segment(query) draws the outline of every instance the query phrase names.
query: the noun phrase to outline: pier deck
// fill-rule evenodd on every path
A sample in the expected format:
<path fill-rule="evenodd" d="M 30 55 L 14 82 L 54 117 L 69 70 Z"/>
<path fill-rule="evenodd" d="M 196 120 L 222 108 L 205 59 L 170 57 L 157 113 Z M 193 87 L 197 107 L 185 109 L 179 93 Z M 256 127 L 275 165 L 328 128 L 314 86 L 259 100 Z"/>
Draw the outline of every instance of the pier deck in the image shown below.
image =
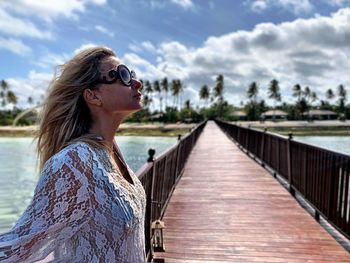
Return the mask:
<path fill-rule="evenodd" d="M 308 212 L 304 210 L 285 188 L 262 167 L 239 149 L 219 128 L 215 123 L 209 121 L 192 152 L 187 163 L 183 174 L 171 198 L 163 219 L 165 223 L 165 253 L 156 253 L 157 257 L 164 258 L 167 263 L 177 262 L 181 263 L 248 262 L 350 262 L 350 255 L 341 245 L 320 226 Z"/>

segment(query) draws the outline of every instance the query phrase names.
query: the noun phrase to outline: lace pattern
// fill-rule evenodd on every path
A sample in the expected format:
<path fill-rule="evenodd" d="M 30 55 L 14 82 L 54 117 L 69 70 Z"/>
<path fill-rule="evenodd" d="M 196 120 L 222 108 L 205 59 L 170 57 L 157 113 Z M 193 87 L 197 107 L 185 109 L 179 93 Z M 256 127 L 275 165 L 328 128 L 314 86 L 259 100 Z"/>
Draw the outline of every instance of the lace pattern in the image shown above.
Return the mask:
<path fill-rule="evenodd" d="M 0 262 L 34 262 L 46 258 L 45 262 L 145 262 L 144 239 L 144 220 L 146 200 L 144 190 L 140 182 L 131 169 L 127 167 L 134 184 L 130 184 L 123 176 L 119 174 L 110 161 L 106 150 L 98 150 L 84 143 L 76 143 L 67 147 L 52 157 L 46 162 L 35 190 L 32 201 L 14 227 L 7 233 L 0 235 Z"/>

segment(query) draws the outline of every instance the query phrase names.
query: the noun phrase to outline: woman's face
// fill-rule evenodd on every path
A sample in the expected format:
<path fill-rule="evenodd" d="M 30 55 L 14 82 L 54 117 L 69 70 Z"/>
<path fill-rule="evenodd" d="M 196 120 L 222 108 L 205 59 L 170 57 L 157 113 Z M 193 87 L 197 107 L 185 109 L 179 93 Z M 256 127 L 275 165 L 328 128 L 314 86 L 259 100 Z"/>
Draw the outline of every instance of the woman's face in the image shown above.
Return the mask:
<path fill-rule="evenodd" d="M 137 111 L 142 108 L 140 88 L 143 86 L 140 81 L 136 79 L 132 79 L 131 86 L 126 86 L 119 78 L 117 81 L 111 84 L 100 84 L 100 87 L 96 91 L 102 103 L 101 107 L 105 110 L 112 113 L 129 113 Z M 113 57 L 109 57 L 103 61 L 100 68 L 101 76 L 105 76 L 107 80 L 113 80 L 108 76 L 109 71 L 116 68 L 121 62 L 117 58 Z"/>

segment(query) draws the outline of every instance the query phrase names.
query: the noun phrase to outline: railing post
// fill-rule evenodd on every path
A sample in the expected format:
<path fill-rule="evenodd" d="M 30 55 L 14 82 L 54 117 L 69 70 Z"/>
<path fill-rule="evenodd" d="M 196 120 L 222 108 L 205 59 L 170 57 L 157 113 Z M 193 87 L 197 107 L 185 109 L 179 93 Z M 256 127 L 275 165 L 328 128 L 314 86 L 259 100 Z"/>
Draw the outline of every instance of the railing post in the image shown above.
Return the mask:
<path fill-rule="evenodd" d="M 154 177 L 155 173 L 154 160 L 155 150 L 151 148 L 148 151 L 148 156 L 149 154 L 147 161 L 148 163 L 152 163 L 152 168 L 151 185 L 150 201 L 149 210 L 150 208 L 149 217 L 149 230 L 148 228 L 150 240 L 146 240 L 146 242 L 150 242 L 150 254 L 148 255 L 152 261 L 153 256 L 154 258 L 153 242 L 151 226 L 151 224 L 153 220 L 153 205 L 154 185 Z M 149 258 L 146 259 L 149 260 Z"/>
<path fill-rule="evenodd" d="M 176 163 L 175 179 L 175 182 L 174 183 L 175 185 L 178 179 L 179 167 L 179 159 L 180 153 L 181 147 L 180 149 L 181 145 L 180 147 L 181 141 L 181 137 L 182 137 L 180 133 L 178 136 L 178 143 L 179 145 L 177 150 Z"/>
<path fill-rule="evenodd" d="M 264 154 L 265 140 L 267 128 L 265 126 L 262 136 L 262 140 L 261 144 L 262 143 L 260 156 L 261 162 L 261 166 L 264 167 L 265 167 L 264 158 Z"/>
<path fill-rule="evenodd" d="M 245 131 L 245 135 L 246 137 L 245 140 L 246 138 L 245 143 L 246 153 L 249 154 L 249 134 L 250 126 L 249 124 L 246 130 Z"/>
<path fill-rule="evenodd" d="M 293 186 L 292 176 L 292 172 L 291 153 L 291 142 L 293 138 L 293 134 L 291 133 L 288 134 L 287 149 L 287 161 L 288 177 L 289 187 L 289 191 L 294 198 L 295 196 L 295 190 Z"/>
<path fill-rule="evenodd" d="M 149 156 L 147 160 L 147 162 L 154 162 L 154 160 L 155 150 L 152 148 L 151 147 L 148 151 Z"/>
<path fill-rule="evenodd" d="M 318 210 L 315 209 L 314 216 L 316 221 L 319 222 L 320 222 L 320 216 Z"/>

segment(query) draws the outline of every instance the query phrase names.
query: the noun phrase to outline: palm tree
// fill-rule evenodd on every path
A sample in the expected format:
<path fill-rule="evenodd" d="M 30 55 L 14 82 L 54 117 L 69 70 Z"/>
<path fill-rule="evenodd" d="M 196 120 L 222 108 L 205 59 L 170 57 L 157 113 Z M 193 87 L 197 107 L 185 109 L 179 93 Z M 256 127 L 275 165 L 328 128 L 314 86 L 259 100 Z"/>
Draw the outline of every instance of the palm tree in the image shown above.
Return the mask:
<path fill-rule="evenodd" d="M 279 84 L 277 80 L 273 79 L 274 80 L 271 80 L 268 90 L 268 97 L 274 100 L 274 113 L 276 108 L 276 103 L 279 101 L 281 101 L 281 96 Z M 275 120 L 275 113 L 273 116 L 273 120 Z"/>
<path fill-rule="evenodd" d="M 181 110 L 182 104 L 183 95 L 185 87 L 185 86 L 181 80 L 178 80 L 178 88 L 179 92 L 178 94 L 180 95 L 178 95 L 180 99 L 179 103 L 180 107 Z"/>
<path fill-rule="evenodd" d="M 250 120 L 255 120 L 259 118 L 258 106 L 257 102 L 258 86 L 256 82 L 252 82 L 249 86 L 247 91 L 247 95 L 250 100 L 251 101 L 247 104 L 246 111 L 247 115 Z"/>
<path fill-rule="evenodd" d="M 173 81 L 172 79 L 171 92 L 172 90 L 173 100 L 173 104 L 176 108 L 177 106 L 178 99 L 180 88 L 180 80 L 174 79 Z"/>
<path fill-rule="evenodd" d="M 201 100 L 204 100 L 207 105 L 207 102 L 209 98 L 210 95 L 208 86 L 207 85 L 203 85 L 201 89 L 200 88 L 199 96 Z"/>
<path fill-rule="evenodd" d="M 256 103 L 258 91 L 258 86 L 256 82 L 252 82 L 249 86 L 247 93 L 248 98 L 253 99 L 253 102 Z"/>
<path fill-rule="evenodd" d="M 164 91 L 165 95 L 165 110 L 167 107 L 167 94 L 169 89 L 168 80 L 166 76 L 165 79 L 164 77 L 161 83 L 162 89 Z"/>
<path fill-rule="evenodd" d="M 150 107 L 152 105 L 152 101 L 154 101 L 150 98 L 152 98 L 152 95 L 153 91 L 152 86 L 150 82 L 151 81 L 146 80 L 145 83 L 145 92 L 148 96 L 150 99 L 150 105 L 149 103 Z"/>
<path fill-rule="evenodd" d="M 297 85 L 294 85 L 293 90 L 293 97 L 297 97 L 297 101 L 299 102 L 301 100 L 302 90 L 300 85 L 299 84 L 295 84 Z"/>
<path fill-rule="evenodd" d="M 30 96 L 29 96 L 27 100 L 28 104 L 32 105 L 34 102 L 33 98 Z"/>
<path fill-rule="evenodd" d="M 304 89 L 304 91 L 302 91 L 302 93 L 304 96 L 307 101 L 311 96 L 311 91 L 309 87 L 307 85 Z"/>
<path fill-rule="evenodd" d="M 144 95 L 143 100 L 143 104 L 146 109 L 149 105 L 151 105 L 152 101 L 152 100 L 148 95 Z"/>
<path fill-rule="evenodd" d="M 311 102 L 314 102 L 318 100 L 318 96 L 317 96 L 316 92 L 312 91 L 310 96 L 311 100 Z"/>
<path fill-rule="evenodd" d="M 219 74 L 216 79 L 216 84 L 214 88 L 214 96 L 215 98 L 219 98 L 222 97 L 224 86 L 224 79 L 223 75 Z"/>
<path fill-rule="evenodd" d="M 342 84 L 338 86 L 338 95 L 340 99 L 346 100 L 347 94 L 347 92 L 344 86 L 344 84 L 343 86 Z"/>
<path fill-rule="evenodd" d="M 190 109 L 191 107 L 191 105 L 190 100 L 186 100 L 185 103 L 185 107 L 186 109 Z"/>
<path fill-rule="evenodd" d="M 339 112 L 343 114 L 345 113 L 345 104 L 347 97 L 347 92 L 344 86 L 345 85 L 340 84 L 338 87 L 339 106 Z"/>
<path fill-rule="evenodd" d="M 6 95 L 8 103 L 12 103 L 12 104 L 16 105 L 18 100 L 17 101 L 17 97 L 13 91 L 9 90 L 8 89 L 7 95 Z"/>
<path fill-rule="evenodd" d="M 159 101 L 160 103 L 159 108 L 160 106 L 160 112 L 162 112 L 162 100 L 163 98 L 161 92 L 162 90 L 161 89 L 159 80 L 155 80 L 153 83 L 153 90 L 156 92 L 158 92 Z"/>
<path fill-rule="evenodd" d="M 325 94 L 327 99 L 330 100 L 331 100 L 335 97 L 334 93 L 332 89 L 328 89 L 326 92 L 326 94 Z"/>
<path fill-rule="evenodd" d="M 8 83 L 4 80 L 1 80 L 0 86 L 1 86 L 0 94 L 1 102 L 1 106 L 6 106 L 7 102 L 7 100 L 6 93 L 9 88 L 9 87 Z"/>

